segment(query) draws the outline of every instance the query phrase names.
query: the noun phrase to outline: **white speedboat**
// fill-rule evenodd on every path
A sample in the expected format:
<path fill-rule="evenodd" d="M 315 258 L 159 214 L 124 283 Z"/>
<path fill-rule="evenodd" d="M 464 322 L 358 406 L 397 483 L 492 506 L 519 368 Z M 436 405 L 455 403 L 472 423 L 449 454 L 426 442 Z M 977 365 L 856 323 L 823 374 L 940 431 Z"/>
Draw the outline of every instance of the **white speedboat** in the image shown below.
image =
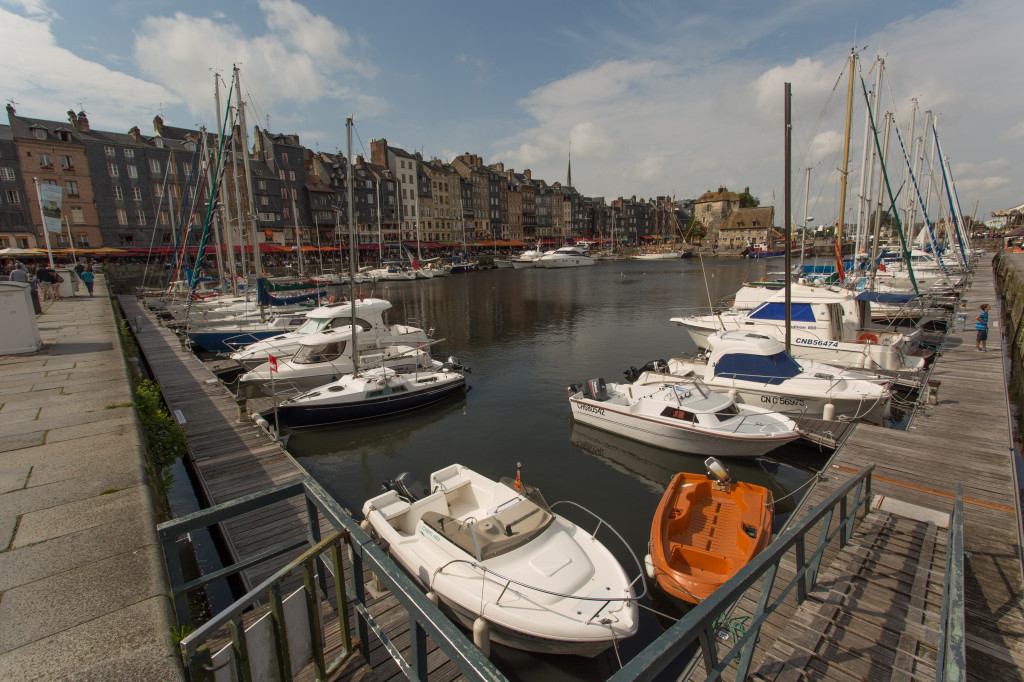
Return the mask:
<path fill-rule="evenodd" d="M 409 373 L 399 373 L 390 368 L 382 367 L 342 376 L 336 380 L 290 398 L 277 406 L 277 417 L 292 429 L 395 416 L 406 412 L 433 404 L 465 389 L 463 369 L 452 357 L 440 367 L 420 370 Z"/>
<path fill-rule="evenodd" d="M 647 261 L 660 260 L 672 260 L 682 258 L 682 252 L 671 250 L 664 250 L 662 251 L 649 251 L 639 252 L 630 257 L 634 260 L 643 260 Z"/>
<path fill-rule="evenodd" d="M 544 252 L 538 249 L 524 251 L 517 257 L 511 260 L 511 264 L 514 269 L 522 269 L 535 267 L 536 261 L 544 255 Z"/>
<path fill-rule="evenodd" d="M 606 383 L 601 379 L 590 380 L 581 386 L 570 386 L 570 403 L 574 420 L 645 443 L 680 452 L 729 457 L 756 457 L 800 437 L 800 432 L 796 423 L 786 416 L 764 408 L 738 404 L 731 397 L 713 391 L 698 378 L 674 377 L 668 381 L 643 385 Z"/>
<path fill-rule="evenodd" d="M 438 596 L 441 606 L 464 626 L 471 629 L 479 619 L 485 620 L 492 641 L 528 651 L 594 656 L 638 631 L 637 582 L 643 583 L 638 562 L 636 578 L 630 579 L 612 553 L 591 533 L 552 511 L 561 502 L 548 507 L 540 495 L 521 492 L 513 482 L 495 482 L 457 463 L 433 473 L 428 485 L 402 485 L 403 497 L 394 488 L 367 501 L 362 508 L 366 521 L 376 534 L 388 543 L 390 555 L 427 590 Z M 606 525 L 594 516 L 596 526 Z"/>
<path fill-rule="evenodd" d="M 291 358 L 276 358 L 276 371 L 272 371 L 271 364 L 266 362 L 243 374 L 237 382 L 237 397 L 247 399 L 273 395 L 291 395 L 310 390 L 335 380 L 346 374 L 383 366 L 400 373 L 441 368 L 441 363 L 434 361 L 423 347 L 394 344 L 372 349 L 361 344 L 357 356 L 358 368 L 353 364 L 351 346 L 352 335 L 350 326 L 302 336 L 299 348 Z"/>
<path fill-rule="evenodd" d="M 673 358 L 663 365 L 656 361 L 645 366 L 642 371 L 634 368 L 626 372 L 627 378 L 637 384 L 665 384 L 679 378 L 698 377 L 713 390 L 727 393 L 742 404 L 768 408 L 787 415 L 829 419 L 858 420 L 879 424 L 889 415 L 892 397 L 889 387 L 891 380 L 866 373 L 843 369 L 808 360 L 797 360 L 786 352 L 784 344 L 773 337 L 746 331 L 726 331 L 709 336 L 710 351 L 691 359 Z"/>
<path fill-rule="evenodd" d="M 583 266 L 594 265 L 595 261 L 591 258 L 583 248 L 577 246 L 567 245 L 545 254 L 535 261 L 535 267 L 550 268 L 578 267 Z"/>
<path fill-rule="evenodd" d="M 791 296 L 791 352 L 794 356 L 846 367 L 887 370 L 920 371 L 935 352 L 919 344 L 920 330 L 905 334 L 871 323 L 868 301 L 856 301 L 856 294 L 842 289 L 793 285 Z M 742 330 L 783 338 L 786 330 L 785 291 L 778 291 L 751 310 L 736 309 L 703 316 L 674 317 L 670 320 L 685 328 L 696 345 L 707 349 L 709 336 L 719 331 Z"/>
<path fill-rule="evenodd" d="M 299 348 L 301 340 L 311 334 L 326 332 L 333 329 L 344 328 L 350 339 L 353 314 L 351 301 L 344 301 L 319 307 L 307 312 L 301 325 L 258 342 L 247 345 L 235 351 L 230 357 L 248 369 L 252 369 L 268 361 L 268 356 L 272 355 L 279 359 L 291 358 Z M 383 317 L 393 306 L 388 300 L 374 298 L 366 298 L 355 303 L 355 323 L 358 328 L 357 341 L 361 348 L 377 348 L 395 344 L 416 345 L 428 343 L 427 335 L 421 328 L 404 325 L 388 325 Z"/>

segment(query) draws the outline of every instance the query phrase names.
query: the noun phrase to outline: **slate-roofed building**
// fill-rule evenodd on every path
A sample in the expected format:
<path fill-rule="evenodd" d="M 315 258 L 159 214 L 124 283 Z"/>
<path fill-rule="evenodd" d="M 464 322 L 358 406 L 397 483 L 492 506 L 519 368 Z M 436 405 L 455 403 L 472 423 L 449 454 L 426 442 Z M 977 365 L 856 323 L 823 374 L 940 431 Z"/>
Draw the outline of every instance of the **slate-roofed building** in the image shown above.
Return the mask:
<path fill-rule="evenodd" d="M 16 247 L 27 248 L 34 242 L 27 205 L 28 197 L 24 185 L 24 181 L 18 161 L 16 148 L 10 125 L 0 125 L 0 248 Z"/>
<path fill-rule="evenodd" d="M 759 244 L 768 245 L 772 239 L 783 238 L 782 234 L 774 231 L 773 225 L 774 215 L 774 207 L 770 206 L 739 208 L 732 211 L 718 229 L 718 248 L 744 248 Z"/>
<path fill-rule="evenodd" d="M 75 116 L 85 122 L 79 127 L 69 123 L 17 116 L 14 106 L 8 103 L 7 110 L 11 133 L 24 187 L 24 200 L 30 219 L 31 247 L 44 247 L 46 242 L 35 182 L 63 186 L 62 212 L 66 218 L 65 229 L 59 234 L 51 233 L 51 247 L 69 247 L 68 224 L 77 247 L 100 247 L 103 243 L 86 153 L 85 139 L 89 131 L 88 120 L 83 111 Z M 5 201 L 13 196 L 5 194 Z"/>

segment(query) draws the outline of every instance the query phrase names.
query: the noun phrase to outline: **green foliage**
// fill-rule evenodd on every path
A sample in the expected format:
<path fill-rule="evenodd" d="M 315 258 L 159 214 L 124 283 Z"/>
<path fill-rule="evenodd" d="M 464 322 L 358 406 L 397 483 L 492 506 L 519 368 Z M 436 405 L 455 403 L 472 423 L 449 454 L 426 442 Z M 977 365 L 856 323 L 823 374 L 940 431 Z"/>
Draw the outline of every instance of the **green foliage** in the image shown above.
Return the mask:
<path fill-rule="evenodd" d="M 160 497 L 165 497 L 174 479 L 169 470 L 175 461 L 187 453 L 187 439 L 183 430 L 168 412 L 164 404 L 158 385 L 148 380 L 142 380 L 135 385 L 135 403 L 143 431 L 147 455 L 146 468 L 151 484 Z"/>
<path fill-rule="evenodd" d="M 196 628 L 187 624 L 183 624 L 178 626 L 169 626 L 174 646 L 178 646 L 182 640 L 194 632 Z"/>
<path fill-rule="evenodd" d="M 100 496 L 111 494 L 118 492 L 121 489 L 115 488 L 109 488 L 104 490 L 99 493 Z"/>
<path fill-rule="evenodd" d="M 747 190 L 739 194 L 740 204 L 740 208 L 750 208 L 757 207 L 761 204 L 759 199 L 751 195 Z"/>
<path fill-rule="evenodd" d="M 122 348 L 124 355 L 129 358 L 135 358 L 139 356 L 139 350 L 134 338 L 133 334 L 126 319 L 123 318 L 119 320 L 118 330 Z"/>

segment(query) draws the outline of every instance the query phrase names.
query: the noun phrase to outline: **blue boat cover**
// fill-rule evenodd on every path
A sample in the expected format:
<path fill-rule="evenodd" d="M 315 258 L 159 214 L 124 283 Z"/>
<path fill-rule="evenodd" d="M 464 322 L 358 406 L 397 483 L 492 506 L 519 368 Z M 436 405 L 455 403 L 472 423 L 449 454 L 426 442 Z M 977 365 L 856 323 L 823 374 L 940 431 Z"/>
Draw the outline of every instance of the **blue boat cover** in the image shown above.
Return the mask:
<path fill-rule="evenodd" d="M 747 316 L 752 319 L 773 320 L 785 320 L 785 302 L 765 302 Z M 791 318 L 793 321 L 810 322 L 815 322 L 815 317 L 810 303 L 791 303 Z"/>
<path fill-rule="evenodd" d="M 262 279 L 257 280 L 258 303 L 262 305 L 277 306 L 281 306 L 299 303 L 320 298 L 324 298 L 326 294 L 326 290 L 320 290 L 312 293 L 286 298 L 279 298 L 272 295 L 264 288 Z"/>
<path fill-rule="evenodd" d="M 799 364 L 789 355 L 783 351 L 771 356 L 766 356 L 742 353 L 734 353 L 723 355 L 714 366 L 714 376 L 774 385 L 780 384 L 786 379 L 797 376 L 801 371 Z"/>
<path fill-rule="evenodd" d="M 911 301 L 918 297 L 918 294 L 900 294 L 880 292 L 868 292 L 861 293 L 856 296 L 856 300 L 890 304 L 903 304 Z"/>

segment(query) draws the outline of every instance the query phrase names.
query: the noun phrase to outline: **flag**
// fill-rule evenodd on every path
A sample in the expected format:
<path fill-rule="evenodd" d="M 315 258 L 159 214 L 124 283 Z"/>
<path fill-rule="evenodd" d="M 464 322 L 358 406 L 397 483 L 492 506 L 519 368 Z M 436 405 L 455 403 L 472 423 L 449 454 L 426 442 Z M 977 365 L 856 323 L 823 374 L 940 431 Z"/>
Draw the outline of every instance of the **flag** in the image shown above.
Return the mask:
<path fill-rule="evenodd" d="M 62 222 L 62 206 L 63 186 L 54 184 L 39 184 L 38 189 L 43 224 L 46 232 L 61 233 L 63 229 Z"/>
<path fill-rule="evenodd" d="M 518 492 L 522 492 L 522 486 L 520 472 L 517 468 L 515 483 L 514 484 L 514 489 Z"/>
<path fill-rule="evenodd" d="M 270 367 L 271 372 L 275 373 L 278 372 L 278 366 L 276 357 L 268 354 L 268 360 Z"/>

